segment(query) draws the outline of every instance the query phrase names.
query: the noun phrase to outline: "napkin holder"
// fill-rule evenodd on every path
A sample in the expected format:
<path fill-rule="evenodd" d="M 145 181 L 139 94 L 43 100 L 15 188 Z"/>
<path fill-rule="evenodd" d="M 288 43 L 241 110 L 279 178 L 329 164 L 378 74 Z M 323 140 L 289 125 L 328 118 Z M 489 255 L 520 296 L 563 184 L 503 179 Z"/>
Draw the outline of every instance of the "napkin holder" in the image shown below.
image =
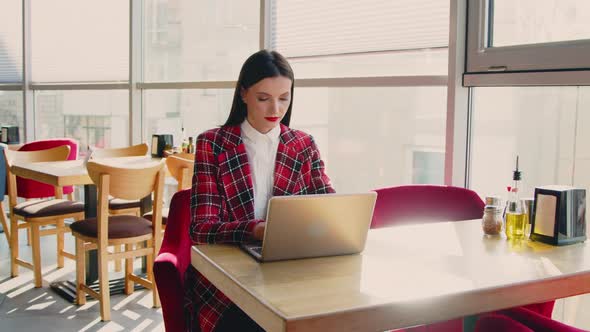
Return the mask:
<path fill-rule="evenodd" d="M 535 208 L 530 237 L 532 240 L 554 245 L 566 245 L 586 241 L 586 220 L 585 216 L 586 208 L 586 190 L 567 186 L 544 186 L 535 189 Z"/>
<path fill-rule="evenodd" d="M 169 134 L 154 134 L 152 136 L 151 153 L 152 157 L 157 157 L 161 158 L 164 157 L 164 151 L 167 145 L 170 147 L 174 146 L 173 145 L 173 135 Z"/>
<path fill-rule="evenodd" d="M 10 144 L 20 144 L 19 131 L 19 127 L 17 126 L 2 126 L 0 130 L 1 130 L 0 135 L 0 141 L 1 143 Z"/>

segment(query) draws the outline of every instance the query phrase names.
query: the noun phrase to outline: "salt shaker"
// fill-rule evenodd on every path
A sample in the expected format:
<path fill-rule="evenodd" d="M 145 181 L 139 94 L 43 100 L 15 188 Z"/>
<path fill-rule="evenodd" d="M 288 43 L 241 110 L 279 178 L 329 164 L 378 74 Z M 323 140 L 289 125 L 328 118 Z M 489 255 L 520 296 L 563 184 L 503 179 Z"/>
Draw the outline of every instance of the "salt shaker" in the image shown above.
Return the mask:
<path fill-rule="evenodd" d="M 503 207 L 492 205 L 486 205 L 484 209 L 484 214 L 482 220 L 482 227 L 484 234 L 489 235 L 498 235 L 502 232 L 503 219 L 502 215 L 503 211 Z"/>

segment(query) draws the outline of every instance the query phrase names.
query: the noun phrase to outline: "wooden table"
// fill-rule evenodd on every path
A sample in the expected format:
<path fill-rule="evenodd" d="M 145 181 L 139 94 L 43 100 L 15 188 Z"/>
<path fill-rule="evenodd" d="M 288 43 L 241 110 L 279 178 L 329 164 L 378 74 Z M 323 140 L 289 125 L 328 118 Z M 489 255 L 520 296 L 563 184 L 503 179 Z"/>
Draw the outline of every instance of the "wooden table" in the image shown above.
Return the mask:
<path fill-rule="evenodd" d="M 480 220 L 405 226 L 370 230 L 366 250 L 358 255 L 296 260 L 260 264 L 234 245 L 201 245 L 192 247 L 192 265 L 267 331 L 381 331 L 447 320 L 490 311 L 590 292 L 590 245 L 583 243 L 559 248 L 531 241 L 509 242 L 504 237 L 488 238 L 483 235 Z"/>
<path fill-rule="evenodd" d="M 11 166 L 11 172 L 18 176 L 25 178 L 60 187 L 72 185 L 84 185 L 85 218 L 97 217 L 97 192 L 96 187 L 93 183 L 88 174 L 85 166 L 83 160 L 72 160 L 70 161 L 28 163 L 16 163 Z M 96 282 L 98 279 L 98 258 L 95 250 L 87 250 L 86 279 L 86 284 L 94 288 L 98 287 Z M 142 157 L 126 157 L 103 159 L 101 161 L 114 166 L 132 167 L 138 165 L 154 160 L 162 160 L 159 158 Z M 56 292 L 69 301 L 73 303 L 75 300 L 76 286 L 74 281 L 57 281 L 50 285 Z M 110 284 L 111 294 L 122 293 L 124 285 L 122 279 L 111 281 Z M 151 211 L 151 195 L 141 200 L 141 214 Z"/>

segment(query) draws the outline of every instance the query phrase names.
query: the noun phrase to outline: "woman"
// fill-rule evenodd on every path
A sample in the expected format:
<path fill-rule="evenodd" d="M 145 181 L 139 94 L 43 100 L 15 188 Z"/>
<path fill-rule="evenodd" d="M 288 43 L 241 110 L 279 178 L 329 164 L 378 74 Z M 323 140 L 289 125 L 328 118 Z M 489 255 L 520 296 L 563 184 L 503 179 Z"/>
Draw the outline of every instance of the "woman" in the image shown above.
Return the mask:
<path fill-rule="evenodd" d="M 242 67 L 236 87 L 229 117 L 222 127 L 209 130 L 199 135 L 196 142 L 195 168 L 192 187 L 190 236 L 194 244 L 213 243 L 239 243 L 244 241 L 261 240 L 264 233 L 267 201 L 273 196 L 334 193 L 329 179 L 324 172 L 324 165 L 312 136 L 288 127 L 291 116 L 294 80 L 293 72 L 286 59 L 277 52 L 262 50 L 249 57 Z M 263 331 L 260 327 L 193 268 L 189 266 L 185 280 L 185 308 L 189 330 L 194 331 Z"/>

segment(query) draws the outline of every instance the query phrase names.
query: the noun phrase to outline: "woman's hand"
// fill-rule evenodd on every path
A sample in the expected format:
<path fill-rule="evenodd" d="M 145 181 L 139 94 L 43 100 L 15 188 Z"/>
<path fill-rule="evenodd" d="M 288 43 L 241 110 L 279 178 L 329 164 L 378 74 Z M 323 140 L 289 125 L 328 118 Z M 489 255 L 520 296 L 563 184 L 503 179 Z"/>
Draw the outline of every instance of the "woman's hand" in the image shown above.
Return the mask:
<path fill-rule="evenodd" d="M 256 224 L 254 228 L 252 233 L 252 237 L 256 240 L 263 240 L 263 236 L 264 236 L 266 222 L 261 222 L 257 224 Z"/>

